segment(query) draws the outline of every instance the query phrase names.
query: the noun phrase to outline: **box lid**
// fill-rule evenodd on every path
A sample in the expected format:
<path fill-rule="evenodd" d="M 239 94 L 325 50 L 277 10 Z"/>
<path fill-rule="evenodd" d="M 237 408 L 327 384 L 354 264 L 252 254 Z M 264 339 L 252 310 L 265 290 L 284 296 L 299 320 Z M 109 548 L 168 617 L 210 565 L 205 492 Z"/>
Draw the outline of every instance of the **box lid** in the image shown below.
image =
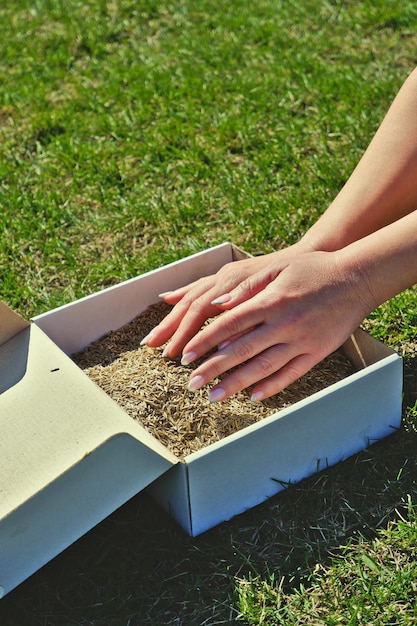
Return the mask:
<path fill-rule="evenodd" d="M 0 585 L 6 593 L 179 461 L 139 424 L 133 420 L 98 387 L 35 324 L 28 324 L 1 302 L 0 311 L 0 415 L 2 434 L 0 442 Z"/>

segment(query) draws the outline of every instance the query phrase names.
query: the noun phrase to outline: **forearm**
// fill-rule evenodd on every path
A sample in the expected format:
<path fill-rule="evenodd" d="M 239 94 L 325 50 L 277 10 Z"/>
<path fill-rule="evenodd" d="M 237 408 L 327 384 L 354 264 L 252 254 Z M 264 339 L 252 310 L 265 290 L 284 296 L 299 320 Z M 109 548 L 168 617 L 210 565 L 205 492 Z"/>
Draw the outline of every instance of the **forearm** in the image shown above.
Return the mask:
<path fill-rule="evenodd" d="M 360 280 L 363 297 L 369 299 L 368 307 L 369 312 L 387 300 L 409 287 L 417 283 L 417 210 L 369 235 L 350 244 L 336 253 L 344 271 L 356 273 Z"/>
<path fill-rule="evenodd" d="M 313 249 L 329 251 L 339 249 L 393 222 L 417 208 L 417 70 L 413 71 L 403 85 L 368 148 L 349 179 L 327 210 L 301 240 Z"/>

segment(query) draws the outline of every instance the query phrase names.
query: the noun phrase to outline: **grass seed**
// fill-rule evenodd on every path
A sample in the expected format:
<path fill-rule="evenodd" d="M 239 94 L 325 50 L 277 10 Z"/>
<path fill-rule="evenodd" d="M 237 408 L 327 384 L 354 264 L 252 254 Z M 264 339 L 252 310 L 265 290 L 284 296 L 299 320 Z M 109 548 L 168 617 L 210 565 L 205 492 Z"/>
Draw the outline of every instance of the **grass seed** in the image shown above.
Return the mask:
<path fill-rule="evenodd" d="M 201 361 L 185 366 L 180 363 L 180 359 L 166 359 L 162 357 L 163 348 L 151 348 L 139 345 L 142 338 L 163 319 L 172 307 L 162 302 L 151 306 L 129 323 L 94 342 L 83 351 L 73 355 L 75 361 L 95 383 L 101 387 L 130 417 L 138 421 L 156 438 L 181 459 L 194 452 L 275 413 L 352 374 L 354 370 L 350 362 L 341 350 L 335 352 L 286 389 L 261 403 L 253 403 L 250 399 L 250 390 L 245 390 L 220 403 L 209 403 L 207 389 L 189 392 L 187 386 L 190 373 Z"/>

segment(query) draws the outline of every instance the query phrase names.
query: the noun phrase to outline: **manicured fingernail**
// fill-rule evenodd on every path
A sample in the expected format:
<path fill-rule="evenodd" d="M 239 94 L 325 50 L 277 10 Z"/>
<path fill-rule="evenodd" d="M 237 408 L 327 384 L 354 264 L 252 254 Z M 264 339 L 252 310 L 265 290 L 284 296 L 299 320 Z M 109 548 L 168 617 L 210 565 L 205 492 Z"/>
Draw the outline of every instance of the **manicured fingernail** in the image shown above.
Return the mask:
<path fill-rule="evenodd" d="M 140 341 L 140 345 L 142 346 L 147 344 L 147 342 L 151 339 L 154 332 L 153 330 L 149 333 Z"/>
<path fill-rule="evenodd" d="M 212 301 L 211 302 L 212 305 L 221 305 L 226 303 L 230 301 L 231 299 L 231 295 L 227 293 L 228 294 L 224 294 L 216 298 Z"/>
<path fill-rule="evenodd" d="M 226 398 L 226 394 L 225 390 L 221 387 L 216 387 L 210 392 L 209 397 L 209 401 L 215 403 L 213 402 L 218 402 Z"/>
<path fill-rule="evenodd" d="M 159 298 L 164 298 L 164 297 L 169 295 L 173 293 L 173 291 L 165 291 L 167 292 L 163 292 L 159 294 L 158 295 Z"/>
<path fill-rule="evenodd" d="M 220 343 L 218 346 L 218 350 L 221 350 L 225 348 L 232 343 L 230 340 L 225 340 L 225 341 Z"/>
<path fill-rule="evenodd" d="M 195 391 L 199 389 L 204 386 L 205 382 L 203 376 L 199 375 L 195 376 L 189 380 L 188 386 L 188 390 L 191 391 Z"/>
<path fill-rule="evenodd" d="M 198 356 L 196 352 L 192 351 L 184 353 L 181 359 L 181 364 L 183 365 L 187 365 L 191 363 L 196 360 Z"/>
<path fill-rule="evenodd" d="M 251 398 L 250 398 L 252 402 L 256 402 L 261 401 L 264 397 L 264 393 L 260 390 L 253 393 L 252 392 Z"/>
<path fill-rule="evenodd" d="M 171 349 L 171 345 L 169 342 L 165 347 L 162 353 L 162 357 L 165 358 L 169 357 L 170 349 Z"/>

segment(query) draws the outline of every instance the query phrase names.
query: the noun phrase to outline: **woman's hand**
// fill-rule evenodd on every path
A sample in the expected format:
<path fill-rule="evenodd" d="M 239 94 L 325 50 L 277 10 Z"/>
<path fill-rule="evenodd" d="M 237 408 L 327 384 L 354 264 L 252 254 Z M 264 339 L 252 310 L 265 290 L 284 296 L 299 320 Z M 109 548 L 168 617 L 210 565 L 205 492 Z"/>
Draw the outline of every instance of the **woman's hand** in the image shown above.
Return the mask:
<path fill-rule="evenodd" d="M 197 390 L 224 373 L 232 370 L 210 393 L 211 401 L 220 401 L 256 383 L 252 393 L 252 400 L 261 400 L 278 392 L 301 376 L 344 342 L 373 308 L 375 304 L 362 273 L 342 262 L 343 256 L 337 252 L 299 252 L 289 248 L 284 251 L 227 265 L 215 275 L 202 279 L 164 298 L 168 301 L 178 301 L 173 310 L 146 339 L 147 345 L 159 345 L 173 336 L 165 352 L 165 356 L 175 356 L 183 349 L 182 363 L 188 364 L 204 356 L 216 348 L 220 348 L 210 356 L 190 375 L 189 390 Z M 222 315 L 200 330 L 204 320 L 219 313 Z"/>
<path fill-rule="evenodd" d="M 375 303 L 361 272 L 343 267 L 338 261 L 338 253 L 314 252 L 302 255 L 284 265 L 268 266 L 253 277 L 254 282 L 265 287 L 248 298 L 244 285 L 240 285 L 230 292 L 224 305 L 219 305 L 225 313 L 199 332 L 184 348 L 183 363 L 191 363 L 220 345 L 220 350 L 211 355 L 191 374 L 189 388 L 193 390 L 200 388 L 215 378 L 233 369 L 222 381 L 211 390 L 210 397 L 211 401 L 220 401 L 245 388 L 257 383 L 252 392 L 252 400 L 261 400 L 277 393 L 300 377 L 344 342 L 374 307 Z"/>
<path fill-rule="evenodd" d="M 260 271 L 275 263 L 283 263 L 311 248 L 300 242 L 285 249 L 268 254 L 229 263 L 225 265 L 215 274 L 207 276 L 174 291 L 161 294 L 166 303 L 176 305 L 162 322 L 145 337 L 142 342 L 151 347 L 157 347 L 169 341 L 169 345 L 165 348 L 164 356 L 175 357 L 179 355 L 188 341 L 198 332 L 206 321 L 222 312 L 221 308 L 213 303 L 224 294 L 232 291 L 239 286 L 244 291 L 246 299 L 252 297 L 265 286 L 257 283 L 257 276 Z"/>

